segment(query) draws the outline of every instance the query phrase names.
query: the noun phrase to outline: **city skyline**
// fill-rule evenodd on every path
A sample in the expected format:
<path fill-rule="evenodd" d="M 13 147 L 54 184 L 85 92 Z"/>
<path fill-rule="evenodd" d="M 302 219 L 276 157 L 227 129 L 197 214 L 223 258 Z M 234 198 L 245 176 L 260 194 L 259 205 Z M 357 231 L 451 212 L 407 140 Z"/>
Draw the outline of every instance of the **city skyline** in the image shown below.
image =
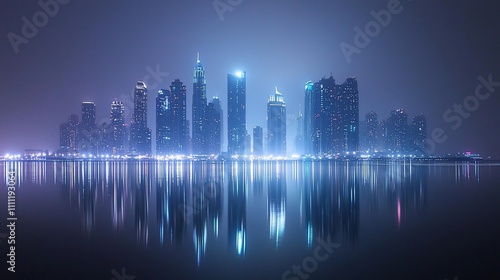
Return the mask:
<path fill-rule="evenodd" d="M 54 148 L 58 140 L 59 124 L 74 112 L 79 112 L 81 102 L 90 100 L 101 106 L 96 115 L 97 120 L 107 118 L 110 112 L 101 109 L 118 96 L 128 109 L 134 81 L 143 80 L 149 85 L 148 107 L 154 108 L 154 96 L 159 89 L 167 88 L 175 76 L 187 85 L 187 103 L 191 104 L 193 68 L 197 52 L 201 53 L 207 81 L 207 100 L 217 95 L 223 104 L 227 103 L 225 74 L 244 68 L 248 74 L 248 111 L 261 109 L 276 85 L 287 95 L 288 120 L 296 118 L 299 109 L 304 111 L 302 94 L 304 82 L 332 75 L 338 79 L 354 76 L 361 81 L 360 117 L 373 110 L 383 118 L 389 117 L 391 111 L 402 107 L 411 117 L 421 113 L 426 116 L 429 132 L 441 128 L 447 137 L 446 142 L 435 145 L 438 154 L 467 150 L 500 156 L 500 149 L 496 144 L 498 136 L 495 124 L 500 116 L 494 112 L 500 100 L 487 84 L 500 79 L 500 70 L 496 59 L 500 43 L 495 35 L 500 26 L 496 16 L 496 3 L 454 3 L 454 9 L 449 9 L 446 3 L 400 2 L 400 13 L 392 15 L 390 23 L 385 25 L 362 46 L 355 43 L 358 29 L 364 31 L 366 26 L 375 21 L 373 15 L 387 8 L 388 1 L 375 0 L 368 3 L 345 3 L 340 1 L 300 3 L 269 2 L 265 4 L 246 2 L 223 14 L 222 19 L 211 3 L 149 1 L 147 6 L 140 3 L 102 3 L 96 4 L 71 2 L 59 5 L 59 12 L 26 43 L 21 43 L 16 53 L 6 35 L 2 41 L 0 55 L 2 59 L 0 91 L 3 98 L 0 109 L 2 119 L 9 120 L 0 123 L 0 154 L 21 152 L 26 148 Z M 23 17 L 32 22 L 32 15 L 43 9 L 36 3 L 6 3 L 6 10 L 11 14 L 1 17 L 4 35 L 12 33 L 22 36 Z M 250 135 L 253 127 L 264 124 L 266 120 L 264 115 L 248 117 L 247 126 Z M 359 49 L 348 61 L 339 45 L 344 42 Z M 472 97 L 478 85 L 482 95 L 492 92 L 486 101 L 480 100 L 478 109 Z M 292 143 L 296 124 L 289 122 L 288 144 Z M 473 111 L 455 112 L 455 104 L 465 105 Z M 152 129 L 155 115 L 151 108 L 148 112 L 148 123 Z M 124 19 L 142 16 L 146 21 L 129 21 Z M 442 117 L 448 110 L 451 122 Z M 189 106 L 186 113 L 190 120 L 192 112 Z M 130 122 L 131 114 L 127 113 L 125 121 Z M 262 18 L 257 22 L 251 19 Z"/>

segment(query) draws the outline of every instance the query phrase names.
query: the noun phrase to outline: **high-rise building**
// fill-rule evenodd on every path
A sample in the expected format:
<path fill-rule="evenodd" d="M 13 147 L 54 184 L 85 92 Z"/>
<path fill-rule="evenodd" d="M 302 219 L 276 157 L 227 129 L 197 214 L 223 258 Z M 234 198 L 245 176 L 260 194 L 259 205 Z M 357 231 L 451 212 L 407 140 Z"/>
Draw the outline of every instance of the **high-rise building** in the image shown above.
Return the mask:
<path fill-rule="evenodd" d="M 304 123 L 305 125 L 304 118 L 302 112 L 299 111 L 299 113 L 296 119 L 296 125 L 297 127 L 295 141 L 295 149 L 297 154 L 304 154 L 304 149 L 305 145 L 304 140 Z"/>
<path fill-rule="evenodd" d="M 113 139 L 113 133 L 112 126 L 106 122 L 103 122 L 99 127 L 98 134 L 97 149 L 96 154 L 99 155 L 108 155 L 112 153 Z"/>
<path fill-rule="evenodd" d="M 207 107 L 206 114 L 206 125 L 205 136 L 207 140 L 207 146 L 205 150 L 207 154 L 216 155 L 221 153 L 222 127 L 222 110 L 220 102 L 218 98 L 214 97 Z"/>
<path fill-rule="evenodd" d="M 390 152 L 397 153 L 403 153 L 407 152 L 408 148 L 408 127 L 407 114 L 401 109 L 391 111 L 391 115 L 387 121 L 387 148 Z"/>
<path fill-rule="evenodd" d="M 344 84 L 337 85 L 334 78 L 331 76 L 328 78 L 322 78 L 318 83 L 307 82 L 305 90 L 305 114 L 304 118 L 305 150 L 306 154 L 329 154 L 349 152 L 355 152 L 359 150 L 359 111 L 358 84 L 355 78 L 348 78 Z"/>
<path fill-rule="evenodd" d="M 286 155 L 286 108 L 283 96 L 276 87 L 275 94 L 270 96 L 268 101 L 267 108 L 267 153 L 273 155 Z"/>
<path fill-rule="evenodd" d="M 364 149 L 369 151 L 372 152 L 378 149 L 378 129 L 379 131 L 378 122 L 378 117 L 376 113 L 372 111 L 368 113 L 367 113 L 365 117 L 365 145 Z"/>
<path fill-rule="evenodd" d="M 71 114 L 67 122 L 60 125 L 60 149 L 64 152 L 74 152 L 78 151 L 79 135 L 78 137 L 79 123 L 78 116 L 74 114 Z"/>
<path fill-rule="evenodd" d="M 169 90 L 165 89 L 160 89 L 156 98 L 156 155 L 166 155 L 172 152 L 171 130 L 172 122 L 170 106 L 170 101 L 171 95 Z"/>
<path fill-rule="evenodd" d="M 263 154 L 263 128 L 259 126 L 256 126 L 253 130 L 253 154 L 256 156 L 262 156 Z"/>
<path fill-rule="evenodd" d="M 313 132 L 313 121 L 314 117 L 313 112 L 313 104 L 314 84 L 312 81 L 308 81 L 305 86 L 305 90 L 304 113 L 304 123 L 303 127 L 304 131 L 304 154 L 311 154 L 313 150 L 312 146 Z"/>
<path fill-rule="evenodd" d="M 86 153 L 95 154 L 97 151 L 98 131 L 96 121 L 96 107 L 94 102 L 82 102 L 82 113 L 79 132 L 80 139 L 79 144 L 79 151 L 82 153 Z"/>
<path fill-rule="evenodd" d="M 243 155 L 245 152 L 246 124 L 246 72 L 238 72 L 236 75 L 228 74 L 228 153 L 232 155 Z"/>
<path fill-rule="evenodd" d="M 427 132 L 426 119 L 423 114 L 416 115 L 418 116 L 413 117 L 410 129 L 411 133 L 410 146 L 410 152 L 417 155 L 423 155 L 426 153 L 424 148 L 426 143 L 427 137 Z"/>
<path fill-rule="evenodd" d="M 171 84 L 170 89 L 171 99 L 170 97 L 169 107 L 171 119 L 171 129 L 170 127 L 172 144 L 170 153 L 177 154 L 187 154 L 189 151 L 189 125 L 187 121 L 187 112 L 186 91 L 186 87 L 180 79 L 175 79 Z"/>
<path fill-rule="evenodd" d="M 200 155 L 208 153 L 207 130 L 206 124 L 207 120 L 207 108 L 206 85 L 205 70 L 201 63 L 199 54 L 198 52 L 197 62 L 195 67 L 193 83 L 192 110 L 192 150 L 193 154 L 198 154 Z"/>
<path fill-rule="evenodd" d="M 141 81 L 138 81 L 135 87 L 134 94 L 134 110 L 132 118 L 130 133 L 130 151 L 135 154 L 144 155 L 151 155 L 151 131 L 147 125 L 147 87 L 145 83 Z"/>
<path fill-rule="evenodd" d="M 123 155 L 125 151 L 126 127 L 124 116 L 124 106 L 123 102 L 118 100 L 114 100 L 111 104 L 110 123 L 111 121 L 111 140 L 110 138 L 111 146 L 111 153 L 114 155 Z"/>
<path fill-rule="evenodd" d="M 356 78 L 347 78 L 345 83 L 341 84 L 338 91 L 340 96 L 337 100 L 341 99 L 340 106 L 340 122 L 342 123 L 341 132 L 341 145 L 337 152 L 355 152 L 359 151 L 359 99 L 358 84 Z"/>

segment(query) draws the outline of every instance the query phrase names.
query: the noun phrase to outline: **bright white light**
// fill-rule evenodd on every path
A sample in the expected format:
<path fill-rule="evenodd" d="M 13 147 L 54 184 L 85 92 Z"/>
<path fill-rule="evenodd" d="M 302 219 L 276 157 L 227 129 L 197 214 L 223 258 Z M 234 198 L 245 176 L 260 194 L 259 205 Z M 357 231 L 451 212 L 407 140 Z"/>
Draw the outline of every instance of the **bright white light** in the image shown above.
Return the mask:
<path fill-rule="evenodd" d="M 243 72 L 241 71 L 237 71 L 236 74 L 237 77 L 242 78 L 243 76 Z"/>

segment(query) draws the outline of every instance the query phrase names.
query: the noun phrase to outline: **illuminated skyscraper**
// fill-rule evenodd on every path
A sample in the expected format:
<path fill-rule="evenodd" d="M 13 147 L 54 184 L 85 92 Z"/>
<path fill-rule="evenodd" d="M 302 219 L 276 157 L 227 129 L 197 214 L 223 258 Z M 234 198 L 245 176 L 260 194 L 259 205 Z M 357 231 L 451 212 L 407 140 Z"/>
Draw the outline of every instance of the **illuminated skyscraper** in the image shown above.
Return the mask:
<path fill-rule="evenodd" d="M 178 78 L 171 83 L 170 90 L 171 97 L 170 98 L 169 107 L 171 119 L 171 128 L 170 126 L 171 142 L 172 144 L 170 153 L 177 154 L 186 154 L 190 151 L 188 150 L 189 146 L 188 144 L 189 138 L 189 129 L 187 119 L 186 86 Z"/>
<path fill-rule="evenodd" d="M 134 110 L 132 118 L 130 133 L 130 151 L 135 154 L 144 155 L 151 155 L 151 130 L 147 126 L 147 87 L 145 83 L 141 81 L 138 81 L 135 87 L 134 96 Z"/>
<path fill-rule="evenodd" d="M 125 150 L 126 127 L 124 117 L 124 105 L 122 101 L 116 100 L 112 102 L 111 107 L 110 119 L 111 125 L 111 135 L 110 139 L 111 145 L 111 151 L 113 155 L 124 155 Z"/>
<path fill-rule="evenodd" d="M 314 117 L 313 110 L 313 104 L 314 84 L 311 80 L 305 84 L 305 91 L 304 114 L 304 123 L 303 127 L 304 135 L 304 154 L 313 154 L 313 147 L 312 143 L 313 137 L 313 121 Z"/>
<path fill-rule="evenodd" d="M 259 126 L 256 126 L 253 130 L 253 154 L 256 156 L 262 156 L 263 154 L 263 128 Z"/>
<path fill-rule="evenodd" d="M 426 119 L 423 114 L 416 115 L 418 116 L 413 117 L 410 129 L 411 134 L 410 135 L 411 139 L 410 140 L 410 152 L 416 155 L 424 155 L 426 141 L 427 139 L 427 132 Z"/>
<path fill-rule="evenodd" d="M 208 149 L 207 134 L 208 130 L 206 126 L 207 118 L 207 106 L 206 87 L 205 70 L 201 63 L 198 52 L 197 62 L 195 67 L 193 83 L 192 110 L 192 150 L 193 154 L 208 154 Z"/>
<path fill-rule="evenodd" d="M 365 149 L 371 152 L 377 150 L 378 140 L 378 132 L 379 128 L 378 123 L 378 118 L 376 113 L 372 111 L 368 113 L 367 113 L 365 117 L 365 134 L 364 132 L 365 138 L 365 145 L 364 149 Z"/>
<path fill-rule="evenodd" d="M 359 151 L 359 99 L 358 84 L 356 78 L 347 78 L 344 84 L 340 84 L 338 92 L 341 98 L 337 97 L 337 101 L 341 101 L 334 105 L 335 110 L 338 110 L 340 117 L 341 126 L 340 131 L 340 148 L 335 150 L 338 152 L 355 152 Z"/>
<path fill-rule="evenodd" d="M 286 155 L 286 108 L 283 96 L 276 87 L 275 94 L 270 96 L 267 106 L 267 153 L 271 155 Z"/>
<path fill-rule="evenodd" d="M 238 72 L 236 75 L 228 74 L 228 153 L 234 155 L 243 155 L 245 152 L 246 124 L 246 72 Z"/>
<path fill-rule="evenodd" d="M 295 139 L 295 149 L 297 154 L 304 154 L 304 119 L 303 115 L 299 110 L 299 114 L 296 118 L 296 125 L 297 127 Z"/>
<path fill-rule="evenodd" d="M 407 151 L 408 143 L 408 117 L 406 113 L 401 109 L 397 109 L 399 110 L 392 111 L 390 116 L 387 122 L 387 149 L 392 152 L 397 153 L 403 153 Z"/>
<path fill-rule="evenodd" d="M 79 150 L 81 153 L 85 153 L 96 154 L 97 150 L 98 133 L 96 121 L 96 107 L 94 102 L 82 102 L 82 114 L 81 121 L 79 125 L 80 127 L 79 134 L 80 138 L 79 145 Z"/>
<path fill-rule="evenodd" d="M 166 155 L 172 152 L 171 145 L 171 133 L 170 129 L 172 125 L 170 113 L 171 113 L 170 106 L 170 99 L 171 95 L 169 90 L 163 89 L 160 89 L 156 98 L 156 155 Z"/>
<path fill-rule="evenodd" d="M 318 83 L 307 82 L 305 90 L 305 105 L 304 128 L 306 153 L 311 154 L 331 154 L 349 152 L 355 152 L 359 150 L 359 101 L 358 84 L 355 78 L 348 78 L 344 84 L 337 85 L 334 78 L 331 76 L 328 78 L 322 78 Z"/>
<path fill-rule="evenodd" d="M 204 133 L 207 140 L 206 146 L 206 153 L 209 154 L 217 155 L 221 153 L 222 126 L 222 110 L 220 102 L 218 98 L 214 97 L 212 101 L 208 104 L 206 112 L 206 129 Z"/>

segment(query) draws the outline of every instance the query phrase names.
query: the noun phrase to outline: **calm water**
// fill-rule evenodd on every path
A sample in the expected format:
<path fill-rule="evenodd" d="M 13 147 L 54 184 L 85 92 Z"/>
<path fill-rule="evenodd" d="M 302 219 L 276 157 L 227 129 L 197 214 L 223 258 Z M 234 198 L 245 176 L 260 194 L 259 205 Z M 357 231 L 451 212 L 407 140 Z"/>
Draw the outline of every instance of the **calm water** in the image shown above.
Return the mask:
<path fill-rule="evenodd" d="M 500 165 L 489 163 L 425 164 L 385 162 L 334 162 L 330 163 L 288 162 L 249 163 L 153 162 L 1 162 L 0 222 L 7 225 L 7 172 L 13 170 L 16 175 L 16 279 L 100 279 L 104 280 L 207 279 L 457 279 L 500 279 Z M 6 268 L 7 242 L 0 243 L 2 276 Z M 0 233 L 7 232 L 3 224 Z"/>

